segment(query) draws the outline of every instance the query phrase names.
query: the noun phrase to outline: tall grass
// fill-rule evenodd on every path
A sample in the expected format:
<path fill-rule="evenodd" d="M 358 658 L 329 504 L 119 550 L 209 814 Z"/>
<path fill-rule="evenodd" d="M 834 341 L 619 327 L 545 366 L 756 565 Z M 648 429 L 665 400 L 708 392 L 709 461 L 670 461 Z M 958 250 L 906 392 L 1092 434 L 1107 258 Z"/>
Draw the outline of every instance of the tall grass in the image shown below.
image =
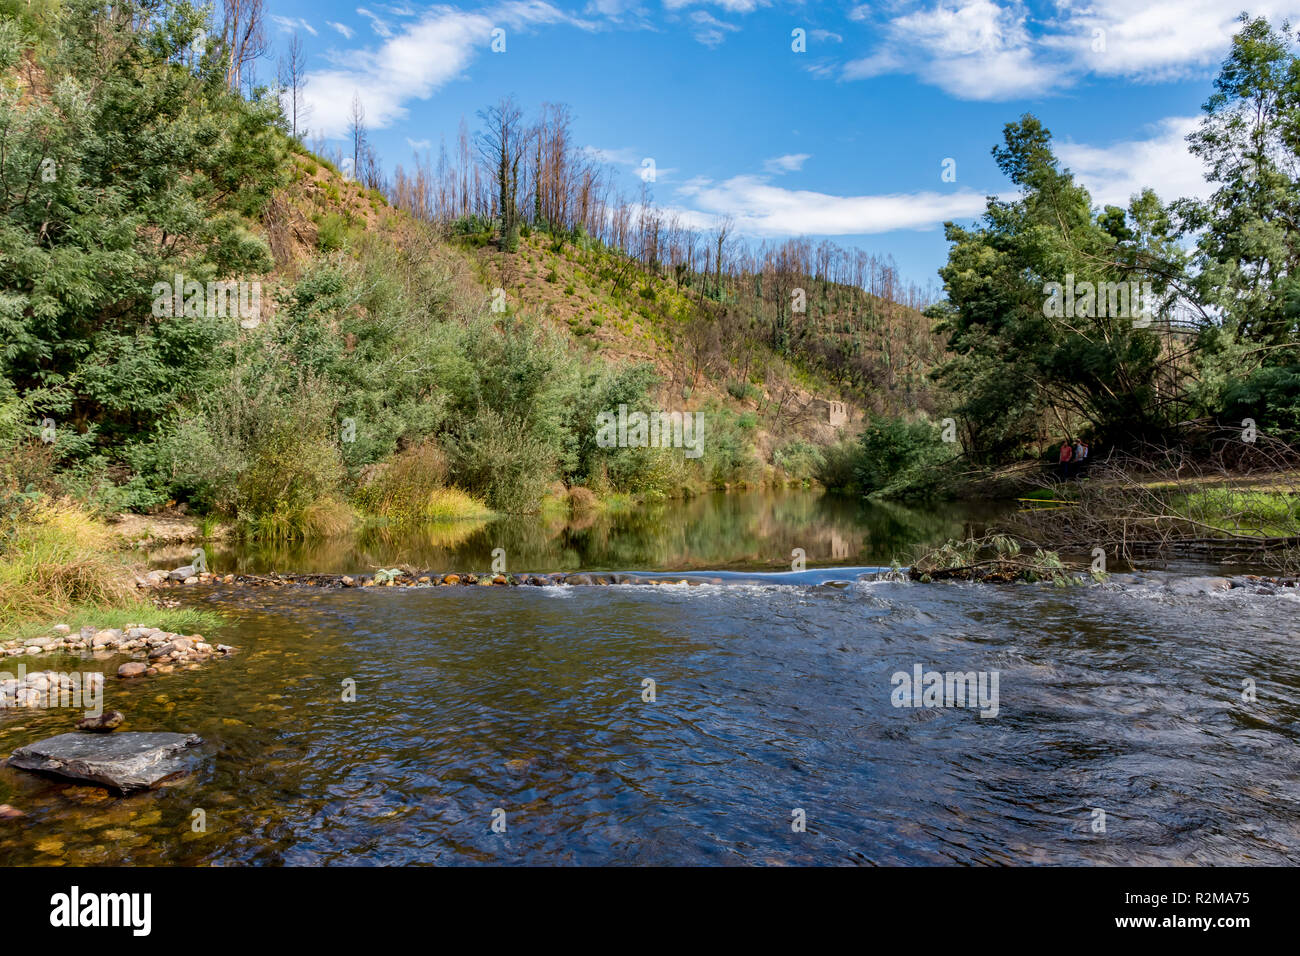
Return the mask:
<path fill-rule="evenodd" d="M 426 441 L 399 453 L 388 462 L 375 468 L 355 496 L 359 506 L 367 513 L 395 525 L 486 517 L 493 514 L 486 504 L 463 491 L 447 484 L 448 467 L 445 455 L 433 440 Z"/>
<path fill-rule="evenodd" d="M 112 535 L 105 526 L 68 502 L 39 499 L 22 507 L 0 547 L 0 627 L 11 627 L 22 621 L 61 614 L 81 605 L 114 605 L 132 599 L 132 588 L 124 562 L 112 553 Z"/>
<path fill-rule="evenodd" d="M 140 597 L 134 586 L 130 566 L 117 548 L 116 538 L 106 525 L 66 499 L 52 500 L 41 496 L 20 506 L 6 517 L 0 542 L 0 635 L 11 637 L 44 632 L 51 623 L 60 622 L 76 628 L 86 625 L 111 628 L 126 623 L 141 623 L 189 633 L 219 627 L 222 619 L 211 612 L 188 609 L 163 609 Z"/>

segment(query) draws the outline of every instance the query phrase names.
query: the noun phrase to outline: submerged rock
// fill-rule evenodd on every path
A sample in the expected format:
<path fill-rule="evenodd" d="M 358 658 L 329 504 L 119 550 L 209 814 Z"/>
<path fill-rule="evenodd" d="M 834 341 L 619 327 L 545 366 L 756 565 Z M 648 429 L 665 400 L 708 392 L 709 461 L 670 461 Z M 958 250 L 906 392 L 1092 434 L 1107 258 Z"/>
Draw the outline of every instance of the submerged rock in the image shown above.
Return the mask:
<path fill-rule="evenodd" d="M 184 756 L 186 750 L 202 742 L 198 735 L 163 732 L 131 732 L 106 736 L 66 733 L 20 748 L 8 759 L 11 766 L 111 787 L 122 791 L 154 787 L 165 778 L 189 769 Z"/>
<path fill-rule="evenodd" d="M 110 710 L 96 717 L 86 717 L 75 725 L 77 729 L 97 733 L 110 733 L 118 727 L 125 721 L 125 717 L 120 711 Z"/>

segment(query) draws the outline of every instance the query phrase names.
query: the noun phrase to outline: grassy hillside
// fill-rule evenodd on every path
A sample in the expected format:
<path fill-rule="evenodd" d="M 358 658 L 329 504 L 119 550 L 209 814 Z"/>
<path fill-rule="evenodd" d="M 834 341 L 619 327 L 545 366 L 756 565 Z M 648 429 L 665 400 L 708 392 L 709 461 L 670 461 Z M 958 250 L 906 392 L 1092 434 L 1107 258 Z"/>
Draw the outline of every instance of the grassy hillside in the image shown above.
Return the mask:
<path fill-rule="evenodd" d="M 0 359 L 0 482 L 11 521 L 37 498 L 71 498 L 99 515 L 188 511 L 260 536 L 329 535 L 364 521 L 398 522 L 571 506 L 616 496 L 648 500 L 740 485 L 822 481 L 846 460 L 835 444 L 862 428 L 865 413 L 926 406 L 925 375 L 941 348 L 920 313 L 855 288 L 786 270 L 708 272 L 639 261 L 578 231 L 525 222 L 507 252 L 493 221 L 471 216 L 452 224 L 419 220 L 288 136 L 277 98 L 230 89 L 219 42 L 198 54 L 187 41 L 205 17 L 187 4 L 140 0 L 132 18 L 93 0 L 66 0 L 29 7 L 6 0 L 1 43 L 0 160 L 7 196 L 0 275 L 6 348 Z M 596 422 L 619 407 L 702 415 L 701 455 L 676 447 L 604 447 Z M 782 302 L 795 283 L 809 306 L 791 312 Z M 847 421 L 831 421 L 830 401 L 847 405 Z"/>

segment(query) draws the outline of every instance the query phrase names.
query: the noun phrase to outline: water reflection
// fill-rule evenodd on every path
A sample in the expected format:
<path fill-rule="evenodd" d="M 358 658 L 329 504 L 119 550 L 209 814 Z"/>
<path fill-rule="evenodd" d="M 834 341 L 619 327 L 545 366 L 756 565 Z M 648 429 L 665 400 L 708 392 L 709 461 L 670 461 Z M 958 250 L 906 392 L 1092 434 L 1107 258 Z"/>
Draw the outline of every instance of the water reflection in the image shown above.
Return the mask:
<path fill-rule="evenodd" d="M 809 565 L 887 565 L 896 558 L 904 563 L 917 544 L 937 543 L 981 532 L 986 522 L 1004 509 L 997 505 L 948 503 L 920 507 L 875 503 L 805 491 L 790 490 L 715 494 L 633 510 L 563 519 L 522 516 L 489 521 L 433 525 L 410 529 L 368 528 L 350 537 L 285 544 L 239 542 L 208 546 L 212 569 L 222 572 L 264 573 L 274 571 L 348 573 L 401 564 L 438 572 L 488 569 L 494 548 L 505 548 L 509 570 L 536 572 L 594 570 L 789 569 L 793 548 L 803 548 Z M 158 567 L 189 556 L 185 548 L 153 552 L 149 558 Z"/>

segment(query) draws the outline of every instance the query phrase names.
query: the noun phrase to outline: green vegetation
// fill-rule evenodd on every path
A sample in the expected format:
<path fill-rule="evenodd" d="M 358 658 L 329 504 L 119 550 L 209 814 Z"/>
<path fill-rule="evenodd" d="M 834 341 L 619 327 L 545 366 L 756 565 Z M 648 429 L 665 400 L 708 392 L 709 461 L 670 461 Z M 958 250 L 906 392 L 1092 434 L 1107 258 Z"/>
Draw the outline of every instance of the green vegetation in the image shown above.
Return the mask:
<path fill-rule="evenodd" d="M 1294 535 L 1300 527 L 1300 494 L 1231 488 L 1205 488 L 1178 492 L 1168 496 L 1167 503 L 1170 513 L 1185 516 L 1188 522 L 1236 535 L 1254 535 L 1269 537 Z"/>
<path fill-rule="evenodd" d="M 275 96 L 231 92 L 220 48 L 196 58 L 187 43 L 205 17 L 189 4 L 138 0 L 139 17 L 109 16 L 97 0 L 71 0 L 33 9 L 10 3 L 0 30 L 0 61 L 6 68 L 0 99 L 0 161 L 10 202 L 0 226 L 0 324 L 7 344 L 0 356 L 0 435 L 5 493 L 74 497 L 101 515 L 181 503 L 203 515 L 220 515 L 251 536 L 284 538 L 332 535 L 370 518 L 396 523 L 535 511 L 552 482 L 651 499 L 754 478 L 753 416 L 713 406 L 706 455 L 696 462 L 675 449 L 600 448 L 594 441 L 595 416 L 620 404 L 653 412 L 659 373 L 645 365 L 609 366 L 570 348 L 568 337 L 513 310 L 494 312 L 480 292 L 466 287 L 433 231 L 395 215 L 380 196 L 316 174 L 334 168 L 288 138 Z M 212 305 L 212 282 L 258 283 L 260 308 L 251 316 Z M 316 228 L 314 244 L 285 252 L 282 223 L 288 207 L 298 209 Z M 491 223 L 468 216 L 452 232 L 468 239 L 491 231 Z M 354 200 L 385 219 L 378 230 L 365 227 Z"/>
<path fill-rule="evenodd" d="M 1209 451 L 1212 442 L 1250 418 L 1260 431 L 1293 443 L 1300 434 L 1300 313 L 1295 308 L 1300 225 L 1300 181 L 1295 178 L 1300 122 L 1300 59 L 1291 38 L 1245 15 L 1190 144 L 1216 188 L 1206 201 L 1180 199 L 1165 206 L 1149 188 L 1132 197 L 1126 207 L 1094 207 L 1090 196 L 1054 156 L 1050 132 L 1032 115 L 1007 125 L 993 157 L 1020 192 L 1015 200 L 991 200 L 981 226 L 969 230 L 949 224 L 950 256 L 941 273 L 948 299 L 930 311 L 948 334 L 951 357 L 934 374 L 952 397 L 951 413 L 959 420 L 963 450 L 970 462 L 993 466 L 1058 445 L 1063 438 L 1090 437 L 1094 446 L 1129 450 L 1181 446 Z"/>

